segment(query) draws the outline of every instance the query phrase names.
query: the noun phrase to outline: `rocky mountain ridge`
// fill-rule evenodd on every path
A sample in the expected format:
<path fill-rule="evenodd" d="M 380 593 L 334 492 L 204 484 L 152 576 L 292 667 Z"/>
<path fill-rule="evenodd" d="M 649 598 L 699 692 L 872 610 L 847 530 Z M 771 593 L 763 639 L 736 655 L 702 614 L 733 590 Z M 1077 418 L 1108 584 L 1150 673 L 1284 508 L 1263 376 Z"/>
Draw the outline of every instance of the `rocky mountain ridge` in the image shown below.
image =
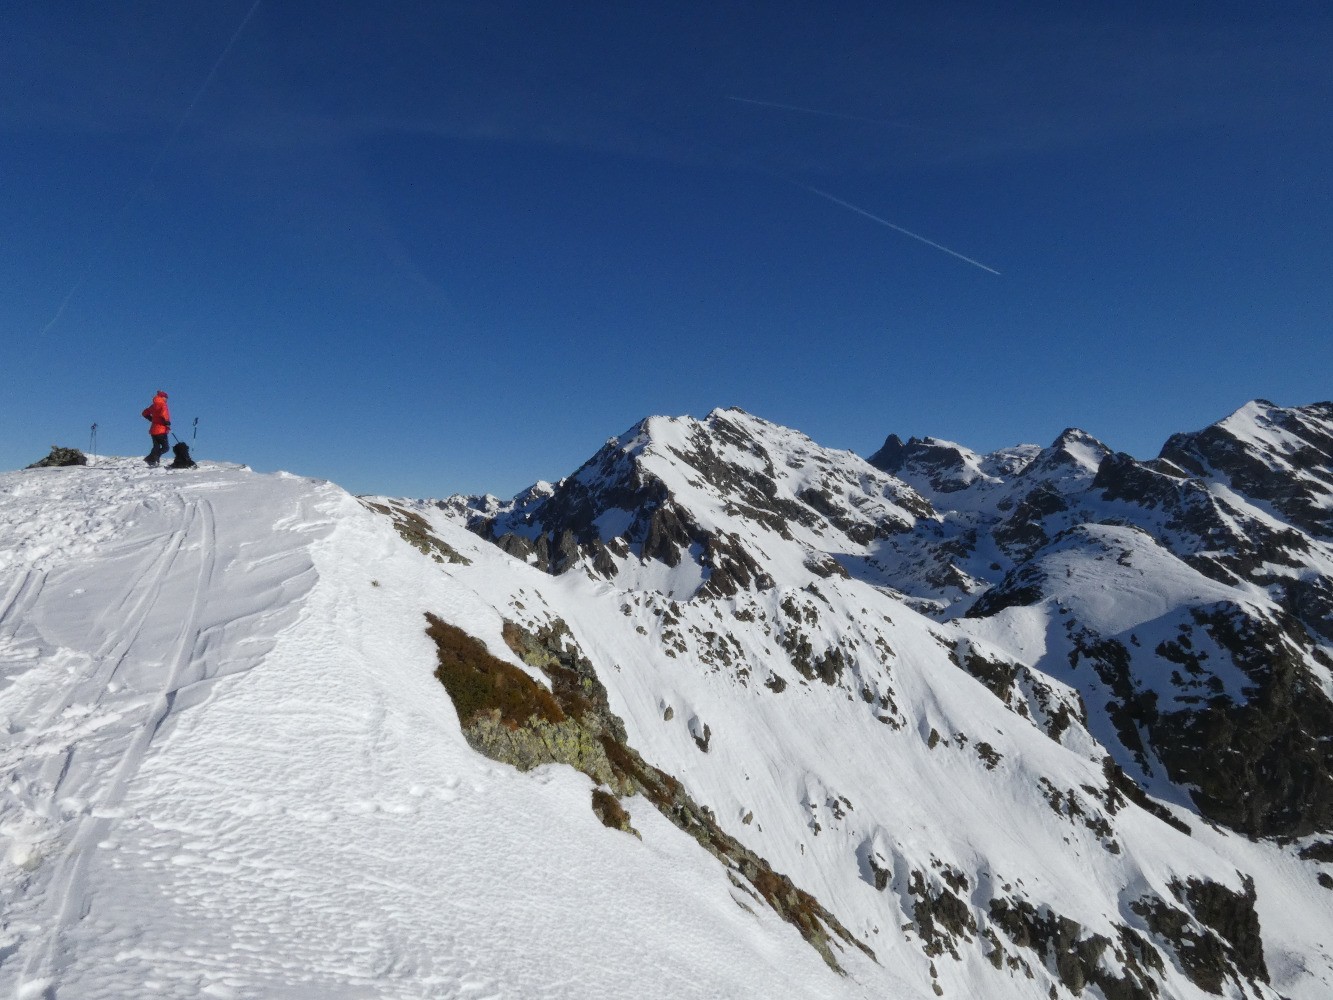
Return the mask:
<path fill-rule="evenodd" d="M 512 501 L 456 497 L 427 507 L 530 565 L 617 604 L 630 638 L 587 658 L 611 679 L 639 655 L 655 664 L 654 705 L 623 712 L 637 743 L 654 711 L 678 737 L 656 733 L 639 749 L 706 804 L 734 796 L 732 774 L 763 767 L 761 720 L 765 705 L 800 695 L 804 713 L 819 712 L 826 753 L 831 718 L 860 734 L 864 719 L 882 726 L 872 757 L 910 783 L 956 753 L 947 786 L 963 816 L 1001 785 L 1066 826 L 1063 835 L 1039 820 L 1031 842 L 1078 855 L 1106 896 L 1090 909 L 1071 906 L 1054 884 L 1040 890 L 986 852 L 941 837 L 941 851 L 922 852 L 880 806 L 864 817 L 856 796 L 819 778 L 829 765 L 805 755 L 798 810 L 785 801 L 793 774 L 771 774 L 767 791 L 784 847 L 762 832 L 748 802 L 714 810 L 721 825 L 872 940 L 896 921 L 928 960 L 931 983 L 943 990 L 942 956 L 966 968 L 978 956 L 1003 975 L 1044 978 L 1053 994 L 1094 988 L 1109 997 L 1184 995 L 1182 981 L 1206 993 L 1266 994 L 1275 943 L 1260 930 L 1265 889 L 1234 860 L 1233 837 L 1300 861 L 1312 907 L 1327 913 L 1325 855 L 1333 856 L 1333 646 L 1329 643 L 1333 540 L 1328 530 L 1333 462 L 1333 404 L 1287 409 L 1259 400 L 1205 431 L 1172 437 L 1156 460 L 1137 461 L 1072 428 L 1047 447 L 1021 446 L 986 456 L 938 439 L 890 439 L 868 462 L 737 410 L 715 411 L 703 420 L 650 418 L 609 442 L 575 474 L 556 484 L 541 484 Z M 925 798 L 906 812 L 932 828 L 955 809 Z M 678 704 L 669 687 L 689 687 L 679 672 L 703 675 L 709 695 Z M 896 901 L 888 909 L 845 889 L 843 871 Z M 945 696 L 944 667 L 988 694 Z M 875 802 L 898 801 L 882 778 L 866 778 L 858 791 Z"/>

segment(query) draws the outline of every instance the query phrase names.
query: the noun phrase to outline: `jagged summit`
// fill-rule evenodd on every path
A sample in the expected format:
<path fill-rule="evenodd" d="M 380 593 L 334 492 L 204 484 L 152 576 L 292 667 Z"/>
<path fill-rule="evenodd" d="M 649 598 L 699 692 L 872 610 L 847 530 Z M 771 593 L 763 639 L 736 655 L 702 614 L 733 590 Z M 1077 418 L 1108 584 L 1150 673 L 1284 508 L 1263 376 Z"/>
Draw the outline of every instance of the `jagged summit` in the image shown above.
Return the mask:
<path fill-rule="evenodd" d="M 1159 457 L 1194 476 L 1220 480 L 1247 497 L 1272 504 L 1280 516 L 1323 538 L 1333 537 L 1333 403 L 1325 402 L 1299 408 L 1283 408 L 1258 399 L 1204 431 L 1173 435 L 1165 444 Z"/>
<path fill-rule="evenodd" d="M 911 483 L 926 496 L 955 493 L 979 482 L 995 482 L 999 479 L 987 466 L 987 459 L 955 443 L 930 437 L 922 438 L 911 437 L 905 444 L 895 435 L 890 435 L 883 447 L 868 459 L 871 465 L 898 476 Z"/>
<path fill-rule="evenodd" d="M 1101 461 L 1112 452 L 1107 446 L 1086 432 L 1076 428 L 1066 428 L 1036 459 L 1032 464 L 1022 470 L 1022 474 L 1031 474 L 1034 468 L 1044 465 L 1050 467 L 1069 466 L 1094 475 Z"/>
<path fill-rule="evenodd" d="M 820 577 L 840 571 L 832 553 L 860 551 L 873 540 L 910 529 L 915 520 L 935 515 L 929 503 L 901 481 L 874 468 L 850 453 L 821 448 L 806 436 L 735 409 L 713 411 L 705 419 L 650 417 L 609 441 L 590 460 L 547 492 L 528 492 L 506 507 L 483 510 L 469 525 L 510 552 L 558 575 L 578 566 L 595 575 L 686 597 L 699 592 L 725 597 L 745 588 L 772 586 L 772 568 L 803 567 Z"/>

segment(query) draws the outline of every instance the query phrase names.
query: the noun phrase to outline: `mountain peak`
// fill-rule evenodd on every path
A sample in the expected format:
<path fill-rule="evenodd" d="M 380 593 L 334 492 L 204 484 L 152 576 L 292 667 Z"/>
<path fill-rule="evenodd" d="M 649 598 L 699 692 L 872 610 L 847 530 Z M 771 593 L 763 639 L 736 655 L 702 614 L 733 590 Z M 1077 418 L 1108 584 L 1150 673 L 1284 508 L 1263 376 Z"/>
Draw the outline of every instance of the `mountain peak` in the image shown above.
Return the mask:
<path fill-rule="evenodd" d="M 1269 503 L 1298 525 L 1323 537 L 1333 537 L 1333 512 L 1327 499 L 1333 491 L 1333 403 L 1325 402 L 1292 408 L 1283 408 L 1265 400 L 1254 400 L 1220 421 L 1200 431 L 1171 435 L 1158 456 L 1196 477 L 1217 477 L 1249 497 Z"/>
<path fill-rule="evenodd" d="M 724 596 L 745 588 L 771 586 L 771 577 L 759 568 L 759 552 L 787 551 L 794 564 L 813 566 L 816 577 L 842 571 L 830 552 L 854 550 L 879 537 L 908 529 L 916 518 L 933 516 L 930 505 L 909 487 L 848 452 L 823 448 L 801 433 L 733 408 L 713 410 L 705 419 L 651 416 L 610 442 L 548 495 L 529 490 L 509 506 L 471 519 L 473 529 L 548 572 L 563 573 L 575 568 L 680 597 L 702 591 Z"/>
<path fill-rule="evenodd" d="M 907 452 L 907 446 L 897 434 L 890 434 L 886 439 L 884 445 L 867 459 L 870 464 L 885 471 L 896 474 L 905 464 Z M 917 439 L 911 438 L 912 443 L 916 443 Z"/>
<path fill-rule="evenodd" d="M 1079 428 L 1070 427 L 1061 432 L 1045 452 L 1044 460 L 1053 464 L 1075 465 L 1086 471 L 1095 472 L 1102 460 L 1112 453 L 1110 448 L 1093 436 Z"/>

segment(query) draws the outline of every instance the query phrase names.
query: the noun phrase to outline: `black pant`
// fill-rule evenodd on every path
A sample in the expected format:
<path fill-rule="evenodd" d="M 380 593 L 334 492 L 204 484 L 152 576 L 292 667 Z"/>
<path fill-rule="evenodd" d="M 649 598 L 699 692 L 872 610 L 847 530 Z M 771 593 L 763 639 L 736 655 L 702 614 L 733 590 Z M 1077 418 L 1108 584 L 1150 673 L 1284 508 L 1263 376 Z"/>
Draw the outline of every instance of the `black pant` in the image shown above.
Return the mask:
<path fill-rule="evenodd" d="M 168 441 L 168 432 L 163 433 L 151 435 L 153 446 L 151 452 L 145 459 L 146 463 L 150 465 L 157 465 L 159 458 L 169 450 Z"/>

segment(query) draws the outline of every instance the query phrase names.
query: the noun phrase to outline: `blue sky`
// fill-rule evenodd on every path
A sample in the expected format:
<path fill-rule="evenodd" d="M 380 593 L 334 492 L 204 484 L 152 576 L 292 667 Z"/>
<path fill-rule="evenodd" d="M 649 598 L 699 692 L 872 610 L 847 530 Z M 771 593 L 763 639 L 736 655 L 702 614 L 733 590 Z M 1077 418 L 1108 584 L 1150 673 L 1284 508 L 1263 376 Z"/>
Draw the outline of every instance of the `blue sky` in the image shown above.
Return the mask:
<path fill-rule="evenodd" d="M 1256 396 L 1294 405 L 1333 397 L 1333 10 L 1326 4 L 447 3 L 239 2 L 54 5 L 7 3 L 0 45 L 0 322 L 8 364 L 0 408 L 0 469 L 27 465 L 55 442 L 85 447 L 94 421 L 104 454 L 147 451 L 143 409 L 157 387 L 169 390 L 178 431 L 199 417 L 196 455 L 332 479 L 354 491 L 419 496 L 517 490 L 570 473 L 604 441 L 648 414 L 697 414 L 731 404 L 804 431 L 821 443 L 870 454 L 890 432 L 951 438 L 981 450 L 1052 438 L 1073 424 L 1138 457 L 1153 456 L 1169 433 L 1205 426 Z M 995 275 L 874 221 L 877 217 L 1001 272 Z"/>

